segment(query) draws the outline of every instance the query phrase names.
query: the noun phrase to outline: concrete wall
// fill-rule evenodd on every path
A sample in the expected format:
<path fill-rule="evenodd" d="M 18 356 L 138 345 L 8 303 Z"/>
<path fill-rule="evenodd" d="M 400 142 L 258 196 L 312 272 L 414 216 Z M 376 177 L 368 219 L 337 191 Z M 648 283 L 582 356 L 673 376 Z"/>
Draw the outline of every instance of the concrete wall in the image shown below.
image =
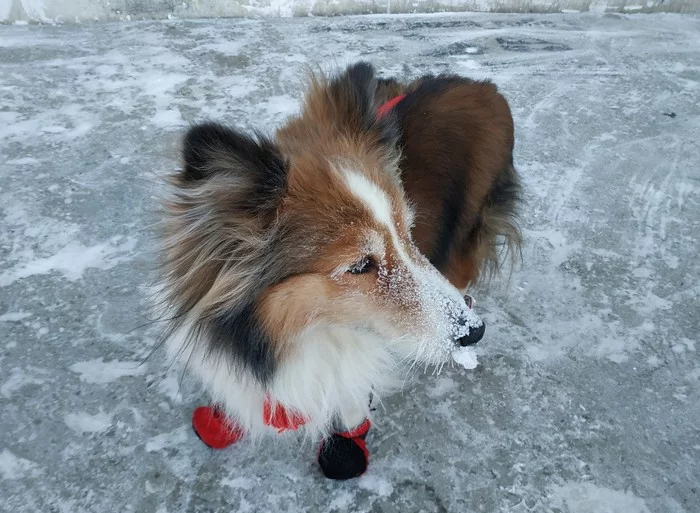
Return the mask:
<path fill-rule="evenodd" d="M 213 17 L 258 16 L 293 16 L 386 13 L 439 12 L 448 11 L 513 12 L 556 12 L 579 11 L 636 13 L 641 12 L 700 12 L 700 0 L 0 0 L 0 22 L 47 22 L 54 23 L 99 20 L 116 20 Z"/>

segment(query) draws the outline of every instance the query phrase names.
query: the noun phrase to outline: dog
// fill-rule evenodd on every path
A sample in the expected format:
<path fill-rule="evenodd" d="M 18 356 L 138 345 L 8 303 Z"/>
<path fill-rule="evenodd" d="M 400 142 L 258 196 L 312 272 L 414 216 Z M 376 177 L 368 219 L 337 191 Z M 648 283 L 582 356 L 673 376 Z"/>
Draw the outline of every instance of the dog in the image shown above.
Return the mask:
<path fill-rule="evenodd" d="M 468 288 L 502 267 L 504 246 L 516 255 L 521 241 L 516 219 L 522 188 L 511 157 L 514 143 L 513 122 L 509 106 L 494 84 L 451 75 L 425 76 L 411 82 L 377 78 L 373 66 L 362 61 L 333 76 L 311 75 L 300 113 L 270 136 L 249 134 L 215 122 L 191 126 L 182 143 L 182 168 L 169 178 L 169 197 L 164 203 L 160 283 L 161 304 L 168 318 L 165 340 L 169 355 L 182 361 L 203 382 L 236 441 L 243 432 L 252 437 L 296 428 L 337 443 L 350 439 L 365 458 L 347 471 L 347 455 L 331 454 L 322 469 L 327 476 L 341 479 L 358 475 L 367 467 L 364 437 L 369 427 L 370 396 L 385 393 L 398 383 L 404 364 L 444 366 L 454 349 L 480 341 L 485 326 L 463 299 Z"/>

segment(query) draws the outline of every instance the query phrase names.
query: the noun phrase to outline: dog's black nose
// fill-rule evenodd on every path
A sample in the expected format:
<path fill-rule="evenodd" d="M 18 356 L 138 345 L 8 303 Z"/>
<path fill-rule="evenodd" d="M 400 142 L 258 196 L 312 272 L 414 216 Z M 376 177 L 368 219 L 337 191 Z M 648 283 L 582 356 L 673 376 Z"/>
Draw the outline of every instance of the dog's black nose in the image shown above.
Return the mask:
<path fill-rule="evenodd" d="M 482 339 L 485 332 L 485 323 L 482 322 L 480 326 L 476 328 L 470 328 L 468 336 L 461 337 L 458 341 L 461 346 L 466 346 L 473 345 L 477 343 Z"/>

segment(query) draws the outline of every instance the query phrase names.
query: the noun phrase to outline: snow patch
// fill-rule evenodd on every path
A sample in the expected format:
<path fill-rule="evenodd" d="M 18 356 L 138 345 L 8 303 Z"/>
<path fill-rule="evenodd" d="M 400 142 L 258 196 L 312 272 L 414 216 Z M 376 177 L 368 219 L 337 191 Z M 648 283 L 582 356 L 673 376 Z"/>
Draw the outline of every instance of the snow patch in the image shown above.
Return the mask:
<path fill-rule="evenodd" d="M 337 510 L 338 511 L 350 511 L 350 508 L 354 501 L 355 496 L 347 490 L 341 490 L 333 499 L 329 505 L 328 509 L 331 511 Z"/>
<path fill-rule="evenodd" d="M 267 98 L 264 102 L 265 107 L 268 115 L 272 117 L 279 117 L 290 116 L 296 113 L 299 107 L 299 102 L 290 96 L 284 95 L 274 96 Z"/>
<path fill-rule="evenodd" d="M 170 400 L 177 404 L 182 403 L 182 395 L 180 389 L 180 381 L 177 375 L 173 372 L 165 377 L 160 383 L 158 388 L 160 392 L 167 396 Z"/>
<path fill-rule="evenodd" d="M 254 489 L 257 485 L 257 481 L 251 478 L 241 477 L 236 477 L 234 478 L 225 478 L 220 481 L 222 485 L 237 489 L 248 490 Z"/>
<path fill-rule="evenodd" d="M 0 395 L 6 398 L 10 398 L 16 392 L 25 386 L 33 384 L 39 385 L 44 384 L 45 380 L 29 375 L 26 370 L 18 367 L 14 367 L 9 378 L 0 387 Z"/>
<path fill-rule="evenodd" d="M 151 122 L 158 127 L 165 129 L 178 129 L 186 124 L 181 115 L 180 111 L 176 109 L 168 108 L 166 109 L 160 110 L 151 118 Z"/>
<path fill-rule="evenodd" d="M 102 357 L 97 359 L 75 363 L 69 367 L 71 371 L 80 375 L 79 379 L 85 382 L 95 384 L 105 384 L 113 382 L 122 377 L 137 376 L 144 374 L 146 370 L 146 364 L 134 361 L 114 361 L 104 362 Z"/>
<path fill-rule="evenodd" d="M 185 444 L 189 439 L 191 427 L 192 426 L 186 425 L 178 428 L 172 431 L 160 434 L 153 437 L 148 440 L 145 445 L 145 450 L 148 452 L 157 452 L 169 447 L 172 447 Z"/>
<path fill-rule="evenodd" d="M 120 263 L 130 259 L 130 255 L 136 247 L 137 238 L 133 236 L 125 237 L 116 236 L 111 238 L 106 242 L 87 247 L 77 242 L 71 242 L 50 257 L 36 259 L 17 266 L 0 274 L 0 287 L 8 286 L 17 281 L 31 276 L 48 274 L 54 271 L 60 272 L 67 280 L 74 281 L 80 279 L 85 271 L 90 268 L 95 268 L 103 270 L 111 269 Z"/>
<path fill-rule="evenodd" d="M 445 376 L 440 376 L 436 381 L 435 386 L 427 391 L 428 395 L 433 398 L 438 398 L 443 396 L 457 389 L 457 383 L 449 377 Z"/>
<path fill-rule="evenodd" d="M 28 477 L 37 477 L 40 473 L 39 467 L 33 461 L 18 457 L 5 448 L 0 454 L 0 475 L 3 479 L 7 480 L 22 479 Z"/>
<path fill-rule="evenodd" d="M 358 479 L 358 486 L 363 489 L 370 491 L 378 495 L 386 497 L 392 494 L 394 489 L 390 481 L 385 478 L 366 474 Z"/>
<path fill-rule="evenodd" d="M 39 165 L 40 161 L 34 158 L 28 157 L 24 157 L 22 158 L 14 159 L 6 161 L 6 164 L 11 165 Z"/>
<path fill-rule="evenodd" d="M 31 317 L 32 313 L 22 312 L 7 312 L 4 314 L 0 315 L 0 322 L 17 322 L 29 317 Z"/>
<path fill-rule="evenodd" d="M 102 412 L 92 415 L 85 412 L 79 412 L 65 415 L 64 421 L 69 428 L 76 432 L 81 434 L 88 433 L 100 433 L 106 431 L 110 426 L 112 422 L 112 416 Z"/>
<path fill-rule="evenodd" d="M 643 499 L 635 496 L 630 493 L 596 486 L 591 483 L 577 483 L 573 482 L 557 486 L 552 489 L 553 500 L 552 504 L 570 513 L 650 513 Z"/>

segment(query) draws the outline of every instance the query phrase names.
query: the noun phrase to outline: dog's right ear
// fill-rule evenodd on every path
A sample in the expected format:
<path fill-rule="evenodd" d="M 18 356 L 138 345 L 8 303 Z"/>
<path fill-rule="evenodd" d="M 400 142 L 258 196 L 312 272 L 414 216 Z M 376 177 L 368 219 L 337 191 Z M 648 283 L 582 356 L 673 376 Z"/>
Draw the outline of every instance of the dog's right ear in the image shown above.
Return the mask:
<path fill-rule="evenodd" d="M 339 123 L 369 131 L 376 124 L 375 99 L 375 93 L 377 85 L 374 67 L 366 62 L 359 62 L 348 67 L 344 73 L 329 82 L 328 91 L 331 101 L 335 106 L 337 110 L 335 114 Z"/>
<path fill-rule="evenodd" d="M 248 136 L 226 126 L 215 123 L 204 123 L 191 128 L 184 138 L 182 155 L 184 167 L 180 175 L 181 186 L 196 186 L 214 177 L 227 178 L 231 184 L 235 184 L 237 202 L 243 201 L 238 207 L 260 209 L 276 204 L 286 187 L 287 169 L 286 163 L 280 152 L 273 142 L 257 133 L 255 138 Z"/>

